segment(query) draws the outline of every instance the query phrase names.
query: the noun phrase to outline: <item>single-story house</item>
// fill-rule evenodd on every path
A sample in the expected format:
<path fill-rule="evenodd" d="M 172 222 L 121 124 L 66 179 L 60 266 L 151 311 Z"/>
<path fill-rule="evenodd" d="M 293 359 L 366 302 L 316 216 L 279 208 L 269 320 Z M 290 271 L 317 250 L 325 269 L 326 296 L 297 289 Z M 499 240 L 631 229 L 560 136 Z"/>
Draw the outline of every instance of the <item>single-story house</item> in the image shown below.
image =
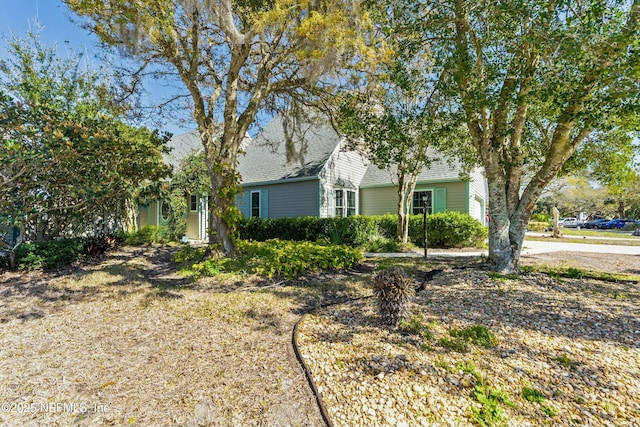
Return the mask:
<path fill-rule="evenodd" d="M 397 188 L 395 170 L 383 170 L 372 164 L 360 154 L 345 148 L 345 142 L 328 123 L 315 123 L 295 133 L 292 139 L 296 142 L 296 159 L 288 162 L 285 138 L 285 127 L 280 117 L 276 117 L 254 138 L 247 141 L 244 154 L 239 157 L 238 171 L 242 177 L 241 184 L 242 192 L 236 196 L 236 204 L 245 217 L 277 218 L 303 216 L 328 217 L 358 215 L 378 215 L 397 212 Z M 484 225 L 487 195 L 485 178 L 481 169 L 475 168 L 466 179 L 461 179 L 459 167 L 453 166 L 434 151 L 432 164 L 419 175 L 413 198 L 413 213 L 422 213 L 422 202 L 426 197 L 429 214 L 450 210 L 468 213 Z M 190 194 L 188 202 L 187 238 L 194 240 L 206 240 L 207 198 Z M 173 137 L 168 145 L 174 147 L 170 161 L 175 165 L 182 157 L 201 147 L 197 134 L 193 132 Z M 139 225 L 162 224 L 168 217 L 168 208 L 161 202 L 140 208 Z"/>

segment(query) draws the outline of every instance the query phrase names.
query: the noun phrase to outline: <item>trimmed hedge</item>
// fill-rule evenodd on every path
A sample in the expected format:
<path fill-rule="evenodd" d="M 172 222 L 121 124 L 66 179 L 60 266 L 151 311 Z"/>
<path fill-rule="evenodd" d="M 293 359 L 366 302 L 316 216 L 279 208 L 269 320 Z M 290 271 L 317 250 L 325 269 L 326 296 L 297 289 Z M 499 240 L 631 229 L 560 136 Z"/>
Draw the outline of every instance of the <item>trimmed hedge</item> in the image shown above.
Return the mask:
<path fill-rule="evenodd" d="M 274 219 L 247 218 L 240 221 L 238 225 L 239 238 L 244 240 L 263 241 L 275 239 L 298 241 L 325 241 L 335 244 L 343 244 L 351 246 L 364 246 L 369 242 L 381 237 L 395 238 L 397 223 L 397 216 L 393 214 L 379 216 L 358 216 L 329 218 L 307 217 L 298 217 Z M 429 215 L 427 223 L 429 247 L 453 247 L 476 246 L 487 238 L 487 228 L 467 214 L 450 211 Z M 409 239 L 418 246 L 424 246 L 422 215 L 411 215 L 409 222 Z"/>

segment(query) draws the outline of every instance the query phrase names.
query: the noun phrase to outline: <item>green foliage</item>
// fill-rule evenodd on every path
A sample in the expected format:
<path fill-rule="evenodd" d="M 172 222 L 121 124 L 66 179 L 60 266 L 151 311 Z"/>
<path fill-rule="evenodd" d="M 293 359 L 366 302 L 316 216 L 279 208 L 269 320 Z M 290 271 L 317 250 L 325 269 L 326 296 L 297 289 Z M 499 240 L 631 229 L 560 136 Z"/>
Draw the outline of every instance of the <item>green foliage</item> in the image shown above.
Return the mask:
<path fill-rule="evenodd" d="M 498 344 L 498 340 L 494 333 L 489 328 L 484 325 L 476 324 L 462 329 L 458 329 L 454 328 L 449 331 L 449 334 L 453 337 L 478 345 L 485 347 L 494 347 Z"/>
<path fill-rule="evenodd" d="M 16 226 L 23 230 L 22 240 L 45 240 L 93 232 L 98 224 L 102 223 L 104 232 L 114 231 L 108 226 L 127 217 L 127 202 L 142 181 L 159 179 L 168 175 L 170 169 L 161 161 L 167 136 L 142 128 L 136 128 L 125 124 L 126 106 L 111 89 L 120 86 L 110 79 L 108 70 L 91 70 L 84 66 L 81 55 L 58 58 L 55 48 L 43 46 L 35 33 L 24 39 L 15 38 L 9 42 L 9 54 L 0 59 L 0 120 L 3 134 L 0 156 L 0 227 Z"/>
<path fill-rule="evenodd" d="M 481 426 L 485 427 L 502 426 L 506 425 L 507 417 L 501 405 L 508 406 L 514 408 L 516 407 L 515 403 L 511 401 L 507 393 L 499 389 L 491 387 L 485 384 L 477 384 L 474 389 L 474 397 L 481 404 L 480 408 L 472 407 L 472 420 Z"/>
<path fill-rule="evenodd" d="M 524 387 L 522 391 L 522 398 L 530 402 L 539 403 L 543 403 L 546 399 L 545 395 L 541 392 L 533 388 L 525 387 Z"/>
<path fill-rule="evenodd" d="M 222 261 L 218 259 L 210 259 L 197 263 L 193 264 L 191 268 L 191 273 L 194 278 L 205 277 L 214 277 L 220 274 L 224 270 L 224 266 Z"/>
<path fill-rule="evenodd" d="M 409 315 L 411 298 L 415 295 L 414 281 L 410 278 L 406 276 L 403 270 L 398 268 L 378 271 L 373 278 L 374 291 L 377 301 L 378 309 L 383 323 L 389 325 L 395 325 L 402 319 L 406 319 Z"/>
<path fill-rule="evenodd" d="M 195 248 L 187 244 L 181 246 L 180 250 L 174 253 L 172 260 L 177 263 L 190 262 L 197 262 L 201 261 L 204 257 L 206 250 L 207 249 L 203 247 Z"/>
<path fill-rule="evenodd" d="M 430 247 L 473 247 L 477 246 L 485 240 L 488 234 L 487 227 L 483 226 L 468 214 L 451 211 L 429 215 L 427 224 L 428 234 L 428 242 Z M 419 216 L 413 216 L 410 221 L 409 231 L 411 240 L 418 246 L 424 246 L 422 234 L 422 223 Z"/>
<path fill-rule="evenodd" d="M 423 315 L 419 314 L 420 315 L 414 315 L 406 319 L 400 319 L 398 323 L 398 329 L 402 332 L 407 333 L 418 336 L 424 339 L 433 339 L 433 333 L 430 328 L 428 324 L 425 324 L 425 320 Z"/>
<path fill-rule="evenodd" d="M 364 244 L 363 249 L 368 252 L 379 253 L 386 253 L 401 252 L 403 248 L 396 238 L 391 238 L 385 237 L 378 235 L 374 235 Z"/>
<path fill-rule="evenodd" d="M 562 354 L 562 355 L 553 359 L 559 363 L 566 368 L 573 369 L 574 369 L 581 364 L 580 362 L 576 361 L 573 360 L 568 357 L 567 354 Z"/>
<path fill-rule="evenodd" d="M 82 238 L 73 238 L 71 239 L 44 241 L 32 243 L 24 243 L 18 246 L 16 250 L 17 265 L 22 270 L 52 269 L 56 269 L 71 263 L 80 258 L 83 254 L 84 243 Z"/>
<path fill-rule="evenodd" d="M 549 223 L 552 219 L 551 215 L 547 213 L 533 213 L 531 216 L 531 221 L 534 222 L 538 222 Z"/>
<path fill-rule="evenodd" d="M 449 350 L 454 351 L 460 353 L 467 353 L 469 350 L 467 342 L 463 340 L 457 339 L 450 339 L 445 337 L 441 337 L 438 341 L 438 345 Z"/>
<path fill-rule="evenodd" d="M 170 237 L 168 229 L 163 226 L 149 225 L 141 228 L 133 232 L 125 233 L 125 244 L 132 246 L 149 245 L 158 243 L 163 244 L 168 242 Z"/>
<path fill-rule="evenodd" d="M 527 226 L 528 230 L 531 231 L 538 232 L 542 232 L 547 231 L 550 227 L 549 223 L 547 222 L 530 221 Z"/>
<path fill-rule="evenodd" d="M 524 387 L 522 391 L 522 398 L 528 401 L 539 404 L 541 411 L 550 417 L 554 417 L 557 413 L 556 409 L 549 405 L 544 403 L 546 399 L 545 395 L 541 392 L 533 388 Z"/>
<path fill-rule="evenodd" d="M 567 277 L 575 279 L 580 279 L 584 278 L 585 274 L 585 272 L 579 268 L 569 267 L 566 272 L 567 276 Z"/>
<path fill-rule="evenodd" d="M 246 218 L 239 221 L 238 232 L 240 239 L 248 239 L 260 241 L 276 238 L 300 241 L 314 241 L 325 240 L 333 243 L 367 247 L 382 237 L 395 240 L 397 221 L 397 217 L 393 214 L 381 216 L 360 216 L 325 218 L 311 217 L 291 217 L 276 219 Z M 469 215 L 450 211 L 428 216 L 429 246 L 434 247 L 450 247 L 475 246 L 486 239 L 487 229 Z M 412 242 L 418 245 L 423 246 L 423 217 L 419 215 L 412 215 L 409 224 L 409 235 Z"/>
<path fill-rule="evenodd" d="M 325 245 L 317 243 L 286 241 L 278 239 L 271 239 L 264 242 L 255 242 L 239 241 L 237 247 L 245 261 L 255 273 L 268 276 L 280 276 L 291 278 L 306 272 L 314 271 L 346 268 L 355 265 L 362 260 L 363 255 L 360 250 L 341 245 Z"/>

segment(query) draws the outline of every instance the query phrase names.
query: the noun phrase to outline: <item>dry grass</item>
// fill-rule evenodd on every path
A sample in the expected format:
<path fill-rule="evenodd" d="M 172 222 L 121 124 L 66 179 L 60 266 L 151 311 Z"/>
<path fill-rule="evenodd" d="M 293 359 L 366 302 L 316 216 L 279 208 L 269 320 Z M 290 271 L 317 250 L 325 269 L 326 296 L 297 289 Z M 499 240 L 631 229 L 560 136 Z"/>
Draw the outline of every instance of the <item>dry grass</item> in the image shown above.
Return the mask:
<path fill-rule="evenodd" d="M 290 347 L 291 329 L 306 305 L 312 305 L 321 300 L 323 291 L 350 294 L 349 286 L 334 283 L 321 286 L 295 286 L 260 289 L 269 283 L 226 280 L 222 283 L 212 280 L 190 284 L 167 268 L 168 250 L 157 248 L 116 253 L 98 265 L 87 265 L 58 274 L 0 275 L 0 402 L 5 404 L 0 415 L 0 425 L 20 426 L 117 425 L 163 426 L 210 425 L 289 425 L 312 426 L 323 424 L 317 408 Z M 233 290 L 249 286 L 259 291 L 247 292 Z"/>

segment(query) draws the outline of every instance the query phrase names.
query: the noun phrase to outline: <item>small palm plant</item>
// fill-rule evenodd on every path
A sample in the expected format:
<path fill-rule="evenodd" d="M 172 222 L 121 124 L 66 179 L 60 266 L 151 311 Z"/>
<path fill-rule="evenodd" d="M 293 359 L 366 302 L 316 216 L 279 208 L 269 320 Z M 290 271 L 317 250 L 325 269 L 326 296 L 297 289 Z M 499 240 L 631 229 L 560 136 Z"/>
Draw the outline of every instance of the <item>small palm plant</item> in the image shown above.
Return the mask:
<path fill-rule="evenodd" d="M 380 315 L 384 324 L 395 326 L 400 319 L 407 319 L 410 315 L 410 301 L 415 292 L 413 280 L 405 275 L 404 271 L 399 268 L 386 269 L 379 272 L 373 277 L 374 289 L 377 300 Z"/>

